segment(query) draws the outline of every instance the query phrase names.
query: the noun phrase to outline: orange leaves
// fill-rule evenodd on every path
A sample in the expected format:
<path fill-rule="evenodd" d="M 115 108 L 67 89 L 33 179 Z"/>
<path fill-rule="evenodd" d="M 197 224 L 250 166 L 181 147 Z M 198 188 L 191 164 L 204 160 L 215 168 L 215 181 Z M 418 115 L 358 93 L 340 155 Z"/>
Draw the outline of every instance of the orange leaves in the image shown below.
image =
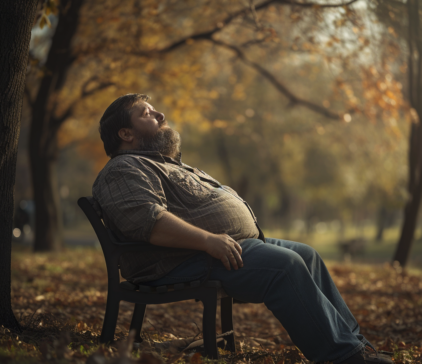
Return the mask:
<path fill-rule="evenodd" d="M 106 272 L 101 251 L 86 249 L 72 250 L 65 253 L 35 255 L 30 252 L 14 252 L 11 271 L 15 272 L 12 282 L 12 303 L 16 315 L 30 318 L 37 309 L 30 327 L 48 331 L 51 342 L 41 345 L 45 357 L 59 355 L 58 350 L 66 352 L 72 363 L 79 363 L 96 351 L 100 356 L 113 357 L 120 354 L 114 347 L 97 346 L 105 308 L 106 285 Z M 336 284 L 351 310 L 358 320 L 363 334 L 380 350 L 395 351 L 395 364 L 420 364 L 422 357 L 420 342 L 422 338 L 422 327 L 419 320 L 422 315 L 422 276 L 408 274 L 397 266 L 329 265 L 329 269 Z M 291 342 L 287 333 L 269 310 L 262 304 L 234 305 L 235 337 L 238 349 L 236 356 L 226 360 L 233 364 L 249 362 L 270 364 L 274 363 L 289 364 L 307 364 L 303 355 Z M 202 306 L 191 301 L 181 302 L 148 307 L 142 335 L 145 343 L 168 341 L 178 338 L 194 337 L 201 327 Z M 0 350 L 7 350 L 10 357 L 21 350 L 29 356 L 40 356 L 39 344 L 26 344 L 22 337 L 7 333 L 0 327 Z M 126 340 L 134 305 L 121 302 L 116 338 Z M 206 362 L 199 353 L 179 355 L 180 363 L 201 363 Z M 138 359 L 132 358 L 134 364 L 147 363 L 160 363 L 160 358 L 148 357 L 138 351 Z M 69 332 L 70 337 L 66 339 L 59 334 L 64 331 Z M 43 300 L 36 301 L 36 296 L 45 295 Z M 229 353 L 219 350 L 223 357 Z M 28 278 L 34 278 L 28 285 Z M 28 325 L 24 318 L 21 322 Z"/>
<path fill-rule="evenodd" d="M 190 359 L 190 363 L 193 364 L 201 364 L 203 363 L 202 358 L 200 353 L 198 352 L 199 353 L 195 353 Z"/>
<path fill-rule="evenodd" d="M 82 332 L 83 332 L 87 331 L 88 327 L 86 323 L 81 321 L 82 322 L 79 322 L 76 326 L 77 331 Z"/>
<path fill-rule="evenodd" d="M 370 67 L 367 69 L 362 69 L 362 82 L 364 102 L 363 112 L 372 119 L 381 117 L 385 121 L 399 118 L 399 110 L 406 110 L 407 106 L 402 93 L 402 84 L 394 79 L 392 73 L 388 71 L 388 68 L 384 69 L 375 69 L 375 67 Z M 394 124 L 390 120 L 388 126 L 392 126 Z"/>

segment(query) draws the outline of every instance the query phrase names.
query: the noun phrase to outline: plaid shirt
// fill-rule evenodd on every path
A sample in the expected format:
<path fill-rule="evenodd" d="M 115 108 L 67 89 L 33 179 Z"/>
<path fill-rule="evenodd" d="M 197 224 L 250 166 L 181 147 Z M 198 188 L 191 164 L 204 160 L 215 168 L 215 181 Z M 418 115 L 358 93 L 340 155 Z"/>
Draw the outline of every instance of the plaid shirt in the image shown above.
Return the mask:
<path fill-rule="evenodd" d="M 142 241 L 149 242 L 151 233 L 155 223 L 167 211 L 195 226 L 216 234 L 227 234 L 235 240 L 240 242 L 248 238 L 263 238 L 251 208 L 230 188 L 223 185 L 205 173 L 174 159 L 163 156 L 157 152 L 142 152 L 134 150 L 124 150 L 113 157 L 99 174 L 93 186 L 93 196 L 100 206 L 105 224 L 121 241 Z M 165 275 L 181 263 L 199 252 L 197 250 L 173 249 L 149 254 L 131 254 L 121 258 L 121 274 L 125 278 L 136 283 L 154 280 Z"/>

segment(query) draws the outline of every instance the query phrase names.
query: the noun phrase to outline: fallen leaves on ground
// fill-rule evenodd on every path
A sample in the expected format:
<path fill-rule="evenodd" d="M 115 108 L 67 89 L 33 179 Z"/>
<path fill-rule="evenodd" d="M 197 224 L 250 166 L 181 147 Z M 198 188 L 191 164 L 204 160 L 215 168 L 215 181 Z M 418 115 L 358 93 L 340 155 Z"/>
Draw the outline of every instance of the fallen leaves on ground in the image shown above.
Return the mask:
<path fill-rule="evenodd" d="M 0 361 L 6 363 L 68 362 L 98 364 L 127 363 L 144 363 L 158 364 L 160 360 L 169 363 L 206 363 L 207 359 L 192 351 L 180 353 L 169 350 L 156 353 L 151 343 L 201 337 L 202 317 L 202 304 L 192 301 L 148 306 L 142 334 L 145 343 L 124 357 L 118 345 L 109 347 L 98 344 L 105 307 L 107 292 L 107 280 L 106 269 L 102 252 L 91 249 L 70 249 L 63 253 L 32 254 L 28 249 L 13 252 L 12 271 L 12 301 L 14 312 L 24 329 L 21 334 L 11 333 L 1 327 L 0 346 Z M 394 352 L 394 361 L 399 364 L 422 364 L 422 276 L 410 274 L 395 265 L 371 266 L 332 263 L 329 268 L 335 282 L 361 327 L 361 331 L 374 345 L 377 349 Z M 237 351 L 235 355 L 220 349 L 221 360 L 231 363 L 259 362 L 266 364 L 308 363 L 301 352 L 293 345 L 287 333 L 264 304 L 240 304 L 234 306 L 234 326 L 236 335 Z M 126 343 L 134 305 L 122 301 L 115 335 L 116 343 Z M 221 331 L 219 314 L 217 320 L 217 331 Z"/>

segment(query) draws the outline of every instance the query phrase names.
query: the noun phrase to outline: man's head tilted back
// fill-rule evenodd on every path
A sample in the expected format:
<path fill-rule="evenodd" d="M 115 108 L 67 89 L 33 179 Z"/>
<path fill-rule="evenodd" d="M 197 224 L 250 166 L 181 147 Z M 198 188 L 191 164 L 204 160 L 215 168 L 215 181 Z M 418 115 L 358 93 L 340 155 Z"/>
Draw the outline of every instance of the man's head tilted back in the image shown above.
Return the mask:
<path fill-rule="evenodd" d="M 157 111 L 147 102 L 151 97 L 141 94 L 127 94 L 116 99 L 106 110 L 101 118 L 99 130 L 107 156 L 113 157 L 120 150 L 158 151 L 163 155 L 174 158 L 178 156 L 180 152 L 181 139 L 179 133 L 168 126 L 164 114 Z"/>

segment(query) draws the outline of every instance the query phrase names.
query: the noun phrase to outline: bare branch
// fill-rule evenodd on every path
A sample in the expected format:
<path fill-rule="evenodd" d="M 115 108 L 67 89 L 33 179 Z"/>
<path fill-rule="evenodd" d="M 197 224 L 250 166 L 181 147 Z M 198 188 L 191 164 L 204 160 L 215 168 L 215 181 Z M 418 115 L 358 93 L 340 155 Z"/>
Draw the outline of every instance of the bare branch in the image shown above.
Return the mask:
<path fill-rule="evenodd" d="M 108 87 L 115 85 L 115 83 L 106 81 L 97 83 L 99 84 L 92 88 L 88 89 L 89 85 L 94 82 L 98 80 L 98 76 L 94 76 L 89 79 L 85 81 L 81 88 L 81 96 L 70 104 L 64 113 L 59 117 L 54 119 L 52 123 L 55 127 L 59 127 L 64 121 L 72 115 L 75 107 L 80 100 L 93 94 Z"/>
<path fill-rule="evenodd" d="M 239 45 L 239 48 L 246 48 L 253 45 L 265 44 L 266 41 L 270 39 L 271 39 L 272 36 L 270 35 L 260 39 L 255 39 L 247 41 Z"/>
<path fill-rule="evenodd" d="M 210 40 L 213 35 L 218 32 L 231 23 L 234 19 L 252 12 L 255 21 L 257 23 L 256 12 L 265 8 L 272 4 L 291 5 L 306 7 L 331 8 L 350 5 L 359 0 L 350 0 L 347 2 L 336 4 L 328 4 L 306 3 L 296 2 L 288 0 L 266 0 L 259 4 L 255 5 L 251 3 L 250 7 L 238 11 L 228 16 L 223 20 L 217 23 L 217 24 L 213 29 L 187 36 L 163 48 L 144 52 L 136 52 L 137 55 L 149 56 L 153 53 L 165 53 L 170 52 L 184 45 L 189 40 L 197 40 L 206 39 Z"/>
<path fill-rule="evenodd" d="M 341 115 L 326 108 L 307 100 L 302 99 L 294 94 L 285 86 L 279 81 L 267 70 L 257 63 L 250 60 L 246 57 L 242 50 L 237 47 L 236 46 L 224 43 L 218 40 L 210 39 L 215 44 L 231 50 L 235 52 L 237 56 L 242 62 L 256 70 L 260 74 L 265 78 L 280 92 L 287 97 L 292 105 L 301 105 L 306 107 L 311 110 L 327 117 L 331 119 L 335 119 L 337 120 L 341 118 Z"/>
<path fill-rule="evenodd" d="M 305 3 L 297 2 L 286 0 L 282 0 L 278 2 L 281 3 L 288 5 L 292 5 L 306 7 L 310 7 L 329 8 L 333 8 L 337 7 L 348 6 L 354 3 L 359 0 L 351 0 L 347 2 L 343 3 L 335 4 L 327 4 L 309 3 Z"/>
<path fill-rule="evenodd" d="M 95 87 L 88 89 L 89 85 L 94 82 L 99 78 L 95 76 L 85 82 L 82 88 L 81 98 L 83 98 L 91 95 L 98 91 L 102 90 L 108 87 L 115 85 L 115 83 L 106 81 L 98 83 Z"/>
<path fill-rule="evenodd" d="M 262 26 L 259 21 L 255 6 L 254 1 L 255 0 L 250 0 L 250 10 L 254 21 L 257 29 L 261 29 L 262 27 Z"/>
<path fill-rule="evenodd" d="M 267 0 L 255 6 L 252 0 L 250 3 L 250 7 L 236 12 L 230 15 L 225 19 L 217 24 L 214 28 L 208 31 L 195 34 L 183 38 L 163 48 L 144 52 L 133 52 L 130 54 L 145 56 L 151 56 L 158 54 L 168 53 L 186 44 L 187 40 L 208 40 L 217 45 L 230 49 L 235 52 L 238 58 L 254 69 L 270 82 L 283 94 L 289 99 L 291 104 L 296 105 L 302 105 L 313 111 L 323 115 L 331 119 L 341 119 L 341 114 L 332 111 L 312 102 L 299 98 L 291 92 L 267 70 L 257 63 L 248 60 L 240 48 L 233 45 L 230 45 L 214 39 L 213 35 L 232 22 L 236 18 L 245 15 L 249 12 L 252 11 L 256 26 L 260 26 L 256 16 L 257 11 L 265 8 L 272 4 L 292 5 L 306 7 L 331 8 L 344 6 L 348 6 L 359 0 L 350 0 L 347 2 L 336 4 L 323 4 L 303 2 L 296 2 L 289 0 Z M 245 45 L 250 45 L 248 41 Z"/>

